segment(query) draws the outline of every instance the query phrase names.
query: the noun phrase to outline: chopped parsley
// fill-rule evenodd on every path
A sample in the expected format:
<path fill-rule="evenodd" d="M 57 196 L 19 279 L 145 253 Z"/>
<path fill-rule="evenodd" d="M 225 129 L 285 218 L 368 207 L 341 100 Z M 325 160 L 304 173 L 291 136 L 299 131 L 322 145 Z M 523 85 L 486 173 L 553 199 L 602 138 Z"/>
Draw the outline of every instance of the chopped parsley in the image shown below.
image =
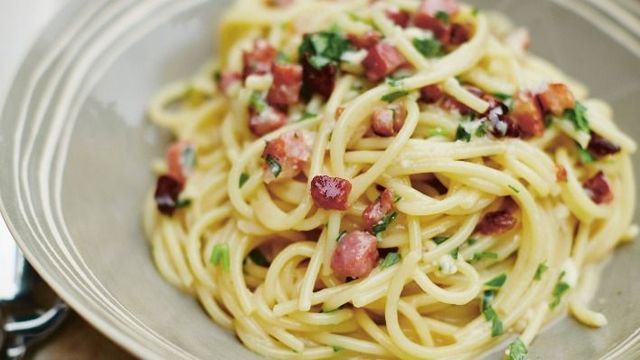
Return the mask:
<path fill-rule="evenodd" d="M 431 239 L 431 240 L 435 242 L 438 245 L 444 242 L 449 239 L 449 236 L 436 236 Z"/>
<path fill-rule="evenodd" d="M 253 91 L 250 97 L 249 102 L 250 106 L 258 113 L 260 113 L 266 109 L 268 105 L 267 104 L 261 93 L 257 91 Z"/>
<path fill-rule="evenodd" d="M 336 242 L 340 241 L 342 238 L 347 232 L 346 230 L 342 230 L 338 235 L 336 238 Z"/>
<path fill-rule="evenodd" d="M 445 11 L 440 10 L 436 12 L 436 15 L 435 15 L 437 19 L 445 23 L 446 24 L 448 24 L 450 20 L 449 14 Z"/>
<path fill-rule="evenodd" d="M 497 314 L 495 310 L 489 303 L 483 305 L 484 308 L 483 313 L 484 316 L 487 321 L 491 322 L 491 336 L 494 337 L 501 335 L 503 332 L 503 325 Z"/>
<path fill-rule="evenodd" d="M 481 251 L 483 252 L 478 252 L 474 254 L 472 259 L 469 261 L 472 263 L 478 262 L 483 260 L 486 259 L 497 259 L 498 257 L 497 253 L 493 252 L 489 252 Z"/>
<path fill-rule="evenodd" d="M 385 83 L 392 87 L 399 87 L 403 85 L 402 79 L 404 79 L 404 77 L 400 76 L 394 76 L 392 75 L 385 78 Z"/>
<path fill-rule="evenodd" d="M 213 74 L 213 79 L 216 83 L 220 82 L 221 78 L 221 74 L 220 70 L 215 70 Z"/>
<path fill-rule="evenodd" d="M 495 297 L 495 290 L 485 290 L 482 295 L 481 302 L 481 310 L 484 312 L 493 301 Z"/>
<path fill-rule="evenodd" d="M 396 195 L 394 199 L 394 203 L 398 203 L 402 198 L 402 196 L 398 195 Z"/>
<path fill-rule="evenodd" d="M 243 172 L 240 176 L 239 181 L 239 187 L 242 188 L 245 183 L 249 180 L 249 174 Z"/>
<path fill-rule="evenodd" d="M 305 110 L 297 121 L 304 121 L 315 117 L 318 115 L 315 113 L 309 112 Z"/>
<path fill-rule="evenodd" d="M 512 96 L 508 94 L 497 92 L 499 93 L 493 93 L 493 96 L 504 102 L 512 99 Z"/>
<path fill-rule="evenodd" d="M 508 187 L 516 193 L 520 193 L 520 189 L 519 191 L 515 186 L 511 185 L 508 185 Z"/>
<path fill-rule="evenodd" d="M 229 248 L 228 244 L 224 243 L 222 244 L 216 244 L 213 249 L 210 259 L 210 263 L 215 266 L 222 264 L 223 270 L 228 272 L 230 269 L 230 261 Z"/>
<path fill-rule="evenodd" d="M 267 155 L 266 160 L 266 162 L 272 174 L 277 178 L 281 172 L 282 168 L 277 159 L 270 155 Z"/>
<path fill-rule="evenodd" d="M 299 55 L 301 59 L 306 59 L 311 66 L 318 70 L 329 64 L 335 64 L 339 63 L 342 54 L 349 49 L 350 44 L 341 34 L 336 31 L 330 31 L 328 32 L 319 32 L 315 34 L 305 35 L 302 43 L 299 48 Z"/>
<path fill-rule="evenodd" d="M 459 256 L 459 247 L 458 247 L 454 249 L 450 252 L 450 254 L 454 260 L 457 260 Z"/>
<path fill-rule="evenodd" d="M 441 42 L 436 39 L 432 38 L 416 38 L 412 41 L 414 46 L 424 57 L 429 58 L 441 56 L 443 55 L 442 46 Z"/>
<path fill-rule="evenodd" d="M 338 352 L 344 349 L 345 348 L 343 348 L 339 346 L 332 346 L 334 352 Z"/>
<path fill-rule="evenodd" d="M 249 253 L 249 257 L 254 264 L 264 267 L 269 267 L 270 263 L 266 258 L 262 252 L 257 248 L 255 248 Z"/>
<path fill-rule="evenodd" d="M 463 126 L 461 125 L 459 125 L 456 131 L 456 141 L 464 141 L 469 142 L 471 139 L 471 134 L 467 132 Z"/>
<path fill-rule="evenodd" d="M 394 212 L 387 214 L 376 224 L 372 227 L 372 232 L 377 236 L 381 233 L 385 231 L 390 224 L 395 220 L 397 216 L 397 212 Z"/>
<path fill-rule="evenodd" d="M 401 255 L 397 252 L 389 252 L 380 264 L 381 269 L 385 269 L 392 266 L 397 263 L 401 260 Z"/>
<path fill-rule="evenodd" d="M 546 259 L 544 262 L 540 263 L 536 270 L 534 277 L 534 280 L 539 281 L 537 280 L 541 280 L 542 275 L 548 270 L 548 266 L 546 264 Z"/>
<path fill-rule="evenodd" d="M 593 163 L 595 160 L 593 156 L 589 151 L 578 144 L 575 145 L 577 145 L 578 153 L 579 158 L 581 163 L 585 165 Z"/>
<path fill-rule="evenodd" d="M 586 116 L 586 107 L 577 101 L 575 107 L 564 112 L 564 117 L 573 123 L 575 128 L 577 131 L 590 132 L 589 124 L 588 120 Z"/>
<path fill-rule="evenodd" d="M 438 127 L 430 129 L 429 134 L 430 137 L 437 136 L 447 136 L 447 131 L 444 129 L 440 127 Z"/>
<path fill-rule="evenodd" d="M 553 310 L 560 304 L 562 296 L 570 289 L 570 285 L 562 280 L 565 275 L 564 270 L 559 276 L 558 280 L 554 288 L 552 293 L 553 299 L 549 304 L 550 309 Z"/>
<path fill-rule="evenodd" d="M 183 198 L 178 200 L 175 206 L 176 209 L 186 208 L 192 204 L 192 199 L 188 198 Z"/>
<path fill-rule="evenodd" d="M 398 99 L 403 97 L 409 94 L 409 92 L 405 90 L 398 90 L 400 91 L 395 91 L 387 94 L 381 97 L 381 101 L 382 100 L 388 103 L 391 103 Z"/>
<path fill-rule="evenodd" d="M 509 345 L 506 351 L 506 360 L 527 360 L 528 350 L 526 346 L 519 336 L 516 340 Z"/>
<path fill-rule="evenodd" d="M 486 136 L 486 130 L 484 122 L 482 122 L 477 128 L 475 132 L 475 136 L 478 137 L 483 137 L 485 134 Z"/>
<path fill-rule="evenodd" d="M 468 245 L 471 246 L 475 244 L 478 240 L 474 238 L 469 238 L 467 241 Z"/>
<path fill-rule="evenodd" d="M 493 288 L 500 288 L 505 283 L 507 276 L 505 273 L 503 273 L 486 282 L 485 283 L 486 286 Z"/>

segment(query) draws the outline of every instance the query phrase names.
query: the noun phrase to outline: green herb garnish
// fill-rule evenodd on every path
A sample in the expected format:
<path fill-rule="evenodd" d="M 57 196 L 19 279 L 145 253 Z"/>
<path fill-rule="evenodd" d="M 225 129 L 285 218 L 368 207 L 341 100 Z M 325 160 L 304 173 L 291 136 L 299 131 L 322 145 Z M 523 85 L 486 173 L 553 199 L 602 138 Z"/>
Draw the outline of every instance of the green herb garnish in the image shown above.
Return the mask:
<path fill-rule="evenodd" d="M 499 93 L 493 93 L 492 95 L 502 101 L 512 100 L 512 96 L 508 94 L 497 92 Z"/>
<path fill-rule="evenodd" d="M 262 252 L 258 248 L 254 248 L 249 254 L 249 257 L 254 264 L 264 267 L 269 267 L 270 263 L 266 258 Z"/>
<path fill-rule="evenodd" d="M 482 251 L 484 252 L 478 252 L 474 254 L 472 259 L 469 261 L 473 263 L 478 262 L 485 259 L 497 259 L 498 257 L 497 253 L 493 252 L 488 252 Z"/>
<path fill-rule="evenodd" d="M 435 242 L 438 245 L 444 242 L 449 239 L 449 236 L 436 236 L 431 239 L 431 240 Z"/>
<path fill-rule="evenodd" d="M 268 105 L 267 104 L 261 93 L 257 91 L 253 91 L 250 97 L 249 102 L 250 106 L 258 113 L 260 113 L 266 109 Z"/>
<path fill-rule="evenodd" d="M 456 141 L 464 141 L 469 142 L 471 139 L 471 134 L 467 132 L 463 126 L 461 125 L 459 125 L 456 131 Z"/>
<path fill-rule="evenodd" d="M 385 269 L 392 266 L 397 263 L 401 260 L 401 255 L 397 252 L 391 252 L 386 255 L 384 259 L 380 264 L 381 269 Z"/>
<path fill-rule="evenodd" d="M 516 193 L 520 193 L 520 189 L 519 191 L 515 186 L 511 185 L 508 185 L 508 187 Z"/>
<path fill-rule="evenodd" d="M 500 288 L 505 283 L 507 276 L 505 273 L 503 273 L 486 282 L 485 283 L 486 286 L 493 288 Z"/>
<path fill-rule="evenodd" d="M 450 17 L 448 13 L 444 11 L 440 10 L 436 12 L 436 18 L 446 24 L 448 24 L 450 20 Z"/>
<path fill-rule="evenodd" d="M 341 34 L 336 31 L 329 32 L 320 32 L 304 36 L 303 41 L 299 48 L 299 54 L 301 59 L 307 59 L 309 64 L 316 69 L 320 69 L 329 64 L 338 64 L 343 53 L 349 49 L 350 44 Z"/>
<path fill-rule="evenodd" d="M 459 247 L 458 247 L 454 249 L 450 252 L 450 254 L 454 260 L 457 260 L 459 256 Z"/>
<path fill-rule="evenodd" d="M 486 304 L 486 307 L 483 312 L 484 317 L 487 321 L 491 322 L 491 336 L 494 337 L 501 335 L 503 332 L 503 325 L 496 312 L 490 304 Z"/>
<path fill-rule="evenodd" d="M 560 304 L 562 296 L 570 289 L 570 285 L 562 280 L 565 275 L 565 270 L 560 275 L 552 293 L 553 299 L 549 304 L 550 309 L 553 310 Z"/>
<path fill-rule="evenodd" d="M 334 352 L 338 352 L 344 349 L 345 348 L 343 348 L 339 346 L 332 346 Z"/>
<path fill-rule="evenodd" d="M 178 200 L 175 206 L 176 209 L 186 208 L 192 204 L 192 199 L 188 198 L 183 198 Z"/>
<path fill-rule="evenodd" d="M 277 159 L 270 155 L 267 155 L 266 160 L 266 162 L 272 174 L 277 178 L 281 172 L 282 168 Z"/>
<path fill-rule="evenodd" d="M 216 83 L 220 82 L 221 78 L 221 72 L 219 70 L 215 70 L 213 74 L 213 79 Z"/>
<path fill-rule="evenodd" d="M 548 270 L 548 266 L 546 264 L 546 259 L 545 261 L 539 264 L 538 268 L 537 268 L 534 276 L 534 280 L 539 281 L 537 280 L 541 280 L 542 275 Z"/>
<path fill-rule="evenodd" d="M 300 118 L 298 119 L 299 123 L 300 121 L 304 121 L 315 117 L 317 116 L 317 114 L 310 112 L 309 112 L 305 110 L 302 114 Z"/>
<path fill-rule="evenodd" d="M 414 46 L 425 58 L 431 58 L 440 56 L 443 54 L 441 42 L 436 39 L 432 38 L 416 38 L 412 41 Z"/>
<path fill-rule="evenodd" d="M 576 144 L 577 146 L 579 158 L 581 163 L 585 165 L 593 163 L 595 159 L 591 153 L 589 151 L 578 144 Z"/>
<path fill-rule="evenodd" d="M 507 360 L 526 360 L 527 358 L 528 350 L 526 346 L 519 336 L 516 340 L 509 345 L 506 352 Z"/>
<path fill-rule="evenodd" d="M 215 266 L 222 264 L 223 270 L 228 272 L 230 269 L 230 261 L 229 248 L 228 244 L 224 243 L 222 244 L 216 244 L 213 249 L 210 259 L 210 263 Z"/>
<path fill-rule="evenodd" d="M 347 232 L 346 230 L 342 230 L 338 235 L 336 238 L 336 242 L 340 241 L 342 238 Z"/>
<path fill-rule="evenodd" d="M 243 172 L 240 176 L 239 181 L 239 187 L 242 188 L 245 183 L 249 180 L 249 174 Z"/>
<path fill-rule="evenodd" d="M 574 108 L 565 111 L 563 116 L 574 124 L 575 129 L 578 131 L 590 132 L 589 124 L 588 120 L 586 116 L 586 112 L 587 110 L 585 106 L 578 102 L 577 101 Z"/>
<path fill-rule="evenodd" d="M 372 227 L 372 231 L 376 236 L 381 233 L 385 231 L 390 224 L 395 220 L 397 216 L 397 212 L 394 212 L 387 214 L 376 224 Z"/>
<path fill-rule="evenodd" d="M 444 129 L 440 127 L 438 127 L 430 129 L 429 134 L 430 137 L 437 136 L 447 136 L 447 131 Z"/>
<path fill-rule="evenodd" d="M 291 61 L 288 55 L 285 53 L 281 51 L 278 51 L 277 55 L 277 59 L 276 59 L 278 63 L 290 63 Z"/>
<path fill-rule="evenodd" d="M 469 238 L 467 241 L 468 245 L 471 246 L 475 244 L 478 240 L 474 238 Z"/>
<path fill-rule="evenodd" d="M 391 103 L 398 99 L 403 97 L 409 94 L 409 92 L 405 90 L 398 90 L 400 91 L 395 91 L 387 94 L 381 97 L 381 101 L 382 100 L 388 103 Z"/>

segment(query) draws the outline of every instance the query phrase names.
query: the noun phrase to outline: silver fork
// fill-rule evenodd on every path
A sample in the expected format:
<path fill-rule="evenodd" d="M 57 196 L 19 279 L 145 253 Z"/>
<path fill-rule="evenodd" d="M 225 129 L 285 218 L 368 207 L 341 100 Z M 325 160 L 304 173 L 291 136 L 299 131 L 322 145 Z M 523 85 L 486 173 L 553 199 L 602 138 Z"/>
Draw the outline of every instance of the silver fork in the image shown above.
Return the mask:
<path fill-rule="evenodd" d="M 68 312 L 68 306 L 51 292 L 49 297 L 53 296 L 54 300 L 48 302 L 52 304 L 48 308 L 42 305 L 42 291 L 50 292 L 42 280 L 25 259 L 13 240 L 0 236 L 0 359 L 20 359 L 24 357 L 29 347 L 48 336 L 63 322 Z M 34 292 L 37 288 L 39 293 Z"/>

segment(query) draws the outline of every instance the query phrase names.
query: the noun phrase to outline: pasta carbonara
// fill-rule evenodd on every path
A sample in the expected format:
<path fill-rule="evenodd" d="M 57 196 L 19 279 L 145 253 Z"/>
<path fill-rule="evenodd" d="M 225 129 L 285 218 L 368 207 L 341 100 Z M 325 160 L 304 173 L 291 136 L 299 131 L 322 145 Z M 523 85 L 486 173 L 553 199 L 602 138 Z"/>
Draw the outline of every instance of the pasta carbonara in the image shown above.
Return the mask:
<path fill-rule="evenodd" d="M 221 326 L 235 332 L 246 347 L 271 359 L 359 358 L 448 359 L 475 358 L 505 340 L 505 358 L 526 359 L 529 346 L 545 322 L 567 312 L 591 327 L 606 326 L 607 318 L 587 306 L 597 285 L 598 267 L 619 242 L 631 239 L 638 231 L 632 223 L 635 193 L 630 157 L 637 145 L 616 127 L 608 104 L 588 97 L 586 88 L 528 51 L 530 39 L 526 30 L 512 26 L 506 18 L 449 0 L 240 0 L 222 17 L 219 57 L 191 80 L 167 87 L 152 100 L 149 112 L 152 122 L 171 131 L 177 139 L 153 167 L 159 178 L 145 205 L 144 222 L 156 266 L 168 282 L 198 298 L 208 315 Z"/>

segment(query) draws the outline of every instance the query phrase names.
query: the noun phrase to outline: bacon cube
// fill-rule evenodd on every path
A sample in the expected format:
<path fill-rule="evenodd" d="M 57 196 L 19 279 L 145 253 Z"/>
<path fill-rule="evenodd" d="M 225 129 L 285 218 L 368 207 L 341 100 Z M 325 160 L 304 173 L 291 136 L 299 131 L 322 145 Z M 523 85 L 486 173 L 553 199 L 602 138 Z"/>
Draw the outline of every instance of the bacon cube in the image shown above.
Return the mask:
<path fill-rule="evenodd" d="M 313 178 L 311 182 L 311 196 L 316 206 L 323 209 L 342 210 L 346 210 L 348 207 L 348 197 L 352 187 L 351 183 L 345 179 L 323 175 L 318 175 Z"/>
<path fill-rule="evenodd" d="M 273 64 L 272 69 L 273 83 L 268 93 L 267 98 L 268 103 L 275 106 L 285 106 L 297 103 L 299 100 L 300 91 L 302 87 L 302 76 L 303 70 L 301 66 L 296 64 Z"/>
<path fill-rule="evenodd" d="M 603 172 L 604 171 L 600 171 L 592 177 L 587 180 L 583 183 L 583 187 L 592 200 L 597 204 L 604 204 L 609 203 L 614 200 L 614 195 L 606 178 Z"/>
<path fill-rule="evenodd" d="M 362 219 L 364 228 L 370 231 L 372 230 L 373 226 L 380 222 L 388 212 L 393 208 L 394 204 L 394 200 L 393 193 L 390 189 L 385 189 L 380 196 L 376 201 L 368 205 L 362 215 Z"/>
<path fill-rule="evenodd" d="M 567 86 L 561 83 L 553 83 L 548 85 L 548 88 L 539 94 L 537 95 L 543 110 L 547 113 L 550 113 L 557 116 L 561 116 L 565 110 L 573 109 L 575 106 L 575 100 L 573 95 Z"/>
<path fill-rule="evenodd" d="M 414 17 L 414 24 L 418 27 L 431 30 L 440 41 L 445 44 L 449 42 L 449 25 L 437 17 L 439 13 L 443 13 L 450 17 L 454 15 L 459 11 L 459 6 L 456 0 L 423 0 L 419 7 L 417 12 Z"/>
<path fill-rule="evenodd" d="M 390 9 L 385 11 L 385 13 L 388 18 L 397 25 L 403 28 L 407 27 L 409 23 L 410 19 L 410 14 L 407 12 L 396 9 Z"/>
<path fill-rule="evenodd" d="M 518 221 L 512 214 L 509 210 L 498 210 L 500 211 L 491 212 L 487 213 L 476 227 L 475 231 L 482 234 L 489 235 L 495 235 L 504 233 L 512 229 L 517 225 Z"/>
<path fill-rule="evenodd" d="M 218 82 L 218 87 L 221 92 L 226 95 L 228 94 L 228 89 L 234 84 L 238 83 L 242 80 L 242 76 L 239 72 L 229 71 L 224 71 L 220 73 L 220 78 Z"/>
<path fill-rule="evenodd" d="M 250 111 L 249 128 L 252 133 L 257 136 L 261 136 L 273 131 L 281 127 L 287 123 L 287 117 L 285 113 L 268 105 L 263 111 L 259 113 L 252 109 Z"/>
<path fill-rule="evenodd" d="M 381 37 L 380 33 L 373 31 L 369 31 L 362 34 L 357 34 L 351 33 L 347 34 L 347 40 L 354 46 L 359 49 L 368 49 L 376 45 L 380 41 Z"/>
<path fill-rule="evenodd" d="M 406 115 L 406 110 L 403 105 L 397 104 L 391 104 L 386 106 L 377 108 L 373 113 L 371 117 L 371 126 L 373 130 L 377 135 L 385 137 L 394 136 L 403 126 Z"/>
<path fill-rule="evenodd" d="M 437 84 L 433 84 L 420 88 L 420 100 L 428 104 L 436 103 L 438 101 L 444 96 L 444 93 L 441 86 Z"/>
<path fill-rule="evenodd" d="M 331 262 L 331 267 L 335 274 L 340 277 L 362 278 L 368 275 L 376 265 L 379 259 L 379 254 L 377 248 L 377 240 L 375 236 L 363 231 L 353 231 L 346 234 L 340 241 L 334 251 Z"/>
<path fill-rule="evenodd" d="M 288 179 L 293 178 L 301 173 L 305 169 L 311 153 L 311 146 L 305 140 L 304 134 L 300 131 L 290 131 L 283 134 L 274 140 L 268 141 L 262 155 L 265 159 L 270 157 L 280 165 L 280 171 L 277 175 L 272 172 L 269 166 L 265 166 L 264 177 L 264 182 L 269 183 L 277 179 Z"/>
<path fill-rule="evenodd" d="M 372 81 L 378 81 L 382 79 L 407 63 L 407 62 L 403 55 L 392 45 L 386 42 L 380 42 L 370 48 L 362 64 L 365 69 L 365 73 L 368 79 Z"/>
<path fill-rule="evenodd" d="M 520 131 L 521 137 L 526 138 L 541 136 L 544 132 L 545 128 L 543 114 L 535 97 L 529 91 L 520 91 L 513 96 L 513 107 L 510 115 Z"/>
<path fill-rule="evenodd" d="M 276 49 L 269 44 L 265 39 L 259 39 L 254 42 L 254 48 L 250 51 L 245 51 L 243 54 L 243 78 L 245 79 L 250 75 L 256 74 L 257 75 L 261 75 L 269 73 L 277 55 Z"/>

